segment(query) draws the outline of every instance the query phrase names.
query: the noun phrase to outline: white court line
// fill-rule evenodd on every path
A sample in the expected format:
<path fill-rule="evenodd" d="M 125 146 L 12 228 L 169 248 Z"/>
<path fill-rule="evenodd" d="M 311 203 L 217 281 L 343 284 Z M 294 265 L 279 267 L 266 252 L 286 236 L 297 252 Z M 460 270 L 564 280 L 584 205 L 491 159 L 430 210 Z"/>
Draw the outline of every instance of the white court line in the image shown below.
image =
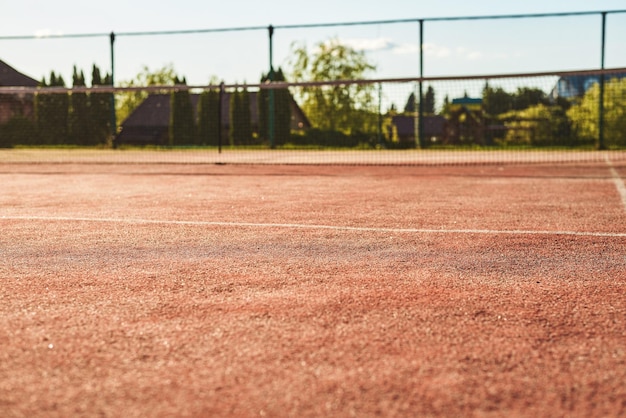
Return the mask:
<path fill-rule="evenodd" d="M 312 224 L 269 223 L 235 222 L 201 221 L 166 220 L 107 218 L 71 217 L 55 216 L 51 217 L 39 216 L 0 216 L 0 220 L 50 221 L 59 222 L 83 222 L 104 223 L 137 224 L 179 225 L 188 226 L 208 226 L 231 227 L 258 228 L 305 229 L 362 232 L 389 233 L 436 234 L 471 234 L 494 235 L 546 235 L 555 236 L 559 235 L 620 238 L 626 237 L 626 233 L 598 232 L 533 230 L 500 230 L 478 229 L 443 229 L 409 228 L 360 227 Z"/>
<path fill-rule="evenodd" d="M 605 160 L 611 174 L 614 183 L 620 196 L 625 210 L 626 210 L 626 186 L 624 182 L 608 157 L 608 155 L 605 155 Z"/>

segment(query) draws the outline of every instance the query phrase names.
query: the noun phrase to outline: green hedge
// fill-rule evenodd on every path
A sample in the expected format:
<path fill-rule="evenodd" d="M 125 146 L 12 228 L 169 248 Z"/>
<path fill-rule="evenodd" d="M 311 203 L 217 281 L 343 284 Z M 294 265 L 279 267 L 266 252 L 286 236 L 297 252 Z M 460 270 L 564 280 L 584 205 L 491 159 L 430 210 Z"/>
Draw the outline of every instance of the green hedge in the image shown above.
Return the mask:
<path fill-rule="evenodd" d="M 21 117 L 15 117 L 4 124 L 0 125 L 0 147 L 9 148 L 18 145 L 33 145 L 39 142 L 36 126 L 34 122 L 27 118 Z"/>

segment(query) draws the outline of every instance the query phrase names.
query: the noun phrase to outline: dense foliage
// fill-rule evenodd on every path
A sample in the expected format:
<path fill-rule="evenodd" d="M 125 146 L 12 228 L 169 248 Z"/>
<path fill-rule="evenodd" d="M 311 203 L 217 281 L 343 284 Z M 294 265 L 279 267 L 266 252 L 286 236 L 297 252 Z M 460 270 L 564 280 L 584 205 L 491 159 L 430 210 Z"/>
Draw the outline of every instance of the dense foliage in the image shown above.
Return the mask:
<path fill-rule="evenodd" d="M 298 89 L 298 99 L 303 110 L 310 120 L 312 125 L 322 130 L 338 131 L 348 135 L 361 132 L 376 131 L 377 124 L 375 90 L 376 86 L 372 84 L 345 83 L 318 87 L 302 87 Z M 351 47 L 343 44 L 337 38 L 317 44 L 314 50 L 310 52 L 305 45 L 292 45 L 291 76 L 294 81 L 335 81 L 363 79 L 377 68 L 369 62 L 363 51 L 358 51 Z"/>
<path fill-rule="evenodd" d="M 46 145 L 55 145 L 67 143 L 68 137 L 69 96 L 63 93 L 53 94 L 37 94 L 35 98 L 36 119 L 39 143 Z M 53 70 L 50 75 L 49 81 L 43 79 L 39 85 L 43 89 L 50 87 L 65 87 L 65 83 L 61 75 L 57 76 Z"/>
<path fill-rule="evenodd" d="M 210 89 L 202 92 L 199 97 L 198 102 L 198 107 L 197 111 L 198 117 L 197 129 L 198 133 L 197 141 L 199 145 L 207 146 L 205 145 L 217 146 L 219 145 L 220 125 L 220 94 L 218 90 L 214 89 Z"/>
<path fill-rule="evenodd" d="M 169 135 L 169 146 L 182 145 L 192 145 L 196 144 L 196 140 L 194 118 L 194 114 L 188 89 L 183 88 L 186 84 L 185 78 L 181 79 L 175 78 L 174 82 L 176 86 L 181 86 L 181 89 L 173 91 L 170 96 L 170 112 Z"/>
<path fill-rule="evenodd" d="M 239 89 L 231 93 L 230 98 L 229 132 L 231 145 L 252 145 L 253 135 L 251 123 L 250 98 L 248 90 L 244 88 L 245 89 L 239 90 Z"/>
<path fill-rule="evenodd" d="M 263 89 L 259 91 L 258 98 L 259 122 L 258 131 L 259 139 L 259 143 L 267 144 L 272 147 L 284 145 L 290 141 L 291 129 L 291 120 L 292 116 L 290 103 L 292 99 L 288 89 L 283 88 L 277 89 Z M 271 81 L 282 82 L 286 81 L 285 75 L 280 67 L 272 76 L 270 81 L 270 74 L 263 75 L 261 79 L 261 83 L 265 83 Z M 273 124 L 273 138 L 270 129 L 270 98 L 273 98 L 274 115 Z"/>
<path fill-rule="evenodd" d="M 604 97 L 604 147 L 626 147 L 626 77 L 620 80 L 614 78 L 606 81 Z M 574 132 L 576 136 L 587 142 L 595 142 L 599 136 L 599 111 L 600 86 L 596 83 L 586 92 L 582 99 L 568 110 L 567 115 L 572 122 Z"/>
<path fill-rule="evenodd" d="M 164 85 L 182 87 L 171 93 L 165 143 L 171 146 L 216 146 L 220 137 L 221 145 L 285 147 L 294 146 L 402 148 L 431 145 L 522 147 L 626 147 L 626 78 L 608 78 L 604 84 L 603 123 L 600 123 L 600 85 L 596 82 L 582 94 L 566 98 L 549 95 L 539 88 L 519 87 L 513 92 L 486 83 L 480 96 L 475 98 L 445 99 L 437 110 L 434 86 L 427 85 L 421 104 L 415 87 L 399 112 L 393 103 L 386 111 L 381 110 L 382 87 L 372 83 L 354 83 L 362 80 L 376 68 L 363 53 L 343 44 L 336 38 L 317 44 L 311 51 L 301 44 L 293 44 L 289 74 L 292 82 L 333 81 L 337 83 L 290 87 L 228 90 L 209 88 L 193 97 L 184 78 L 178 78 L 171 64 L 153 71 L 144 67 L 134 80 L 119 83 L 125 87 Z M 0 146 L 27 145 L 111 145 L 116 125 L 123 122 L 148 96 L 148 92 L 137 88 L 116 93 L 97 91 L 97 87 L 112 85 L 112 77 L 106 73 L 103 77 L 95 64 L 91 73 L 92 92 L 66 91 L 64 78 L 54 72 L 42 80 L 37 93 L 18 97 L 3 97 L 12 112 L 0 126 Z M 287 81 L 281 68 L 261 76 L 261 83 Z M 73 87 L 87 87 L 85 73 L 74 66 L 72 78 Z M 429 118 L 431 123 L 420 126 L 417 122 Z M 600 127 L 604 135 L 600 144 Z"/>
<path fill-rule="evenodd" d="M 123 81 L 119 84 L 122 87 L 167 86 L 171 86 L 175 84 L 177 80 L 177 76 L 172 64 L 168 64 L 156 70 L 152 70 L 145 65 L 140 73 L 133 80 Z M 124 121 L 148 96 L 147 91 L 137 90 L 121 92 L 116 95 L 116 119 L 120 122 Z"/>

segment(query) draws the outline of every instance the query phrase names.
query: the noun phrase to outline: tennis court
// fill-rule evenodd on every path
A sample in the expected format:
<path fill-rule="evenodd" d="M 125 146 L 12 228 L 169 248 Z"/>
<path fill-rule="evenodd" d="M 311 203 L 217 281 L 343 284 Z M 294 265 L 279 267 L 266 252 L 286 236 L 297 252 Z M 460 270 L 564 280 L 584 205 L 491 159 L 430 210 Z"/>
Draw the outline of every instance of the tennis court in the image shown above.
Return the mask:
<path fill-rule="evenodd" d="M 596 153 L 593 158 L 509 163 L 496 159 L 480 164 L 402 165 L 298 164 L 255 160 L 240 164 L 181 164 L 176 161 L 121 163 L 76 159 L 77 163 L 13 158 L 13 162 L 0 165 L 0 279 L 0 408 L 5 416 L 323 416 L 623 416 L 626 412 L 626 193 L 626 160 L 622 152 Z"/>

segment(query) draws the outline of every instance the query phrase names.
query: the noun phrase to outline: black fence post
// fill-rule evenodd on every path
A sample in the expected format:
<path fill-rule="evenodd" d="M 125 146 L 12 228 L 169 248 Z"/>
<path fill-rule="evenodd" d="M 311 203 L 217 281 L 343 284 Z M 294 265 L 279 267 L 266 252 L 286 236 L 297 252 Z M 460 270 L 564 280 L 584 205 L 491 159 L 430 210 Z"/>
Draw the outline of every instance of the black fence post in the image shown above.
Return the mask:
<path fill-rule="evenodd" d="M 382 83 L 378 83 L 378 115 L 377 138 L 377 144 L 381 149 L 384 145 L 383 138 L 383 125 L 382 102 Z"/>
<path fill-rule="evenodd" d="M 604 107 L 605 85 L 605 76 L 604 72 L 601 72 L 599 85 L 600 89 L 599 93 L 598 130 L 598 142 L 597 146 L 598 150 L 606 149 L 604 137 Z M 606 18 L 607 12 L 602 12 L 601 45 L 601 70 L 604 71 L 605 67 L 605 48 L 606 26 Z"/>
<path fill-rule="evenodd" d="M 424 20 L 420 18 L 419 23 L 419 37 L 420 49 L 419 53 L 420 57 L 420 73 L 419 90 L 418 123 L 418 147 L 422 149 L 425 145 L 424 138 L 424 118 L 423 114 L 424 112 L 423 95 L 423 85 L 424 67 L 423 62 L 424 58 L 423 49 L 424 42 L 423 41 L 424 36 L 423 34 Z"/>
<path fill-rule="evenodd" d="M 218 153 L 221 154 L 222 152 L 222 145 L 223 129 L 222 125 L 223 103 L 225 95 L 225 86 L 223 80 L 220 84 L 219 94 L 218 117 Z"/>
<path fill-rule="evenodd" d="M 269 98 L 268 109 L 268 130 L 269 144 L 271 149 L 275 149 L 275 100 L 274 89 L 270 87 L 268 94 Z M 274 80 L 275 76 L 273 66 L 273 41 L 274 27 L 270 24 L 268 28 L 269 42 L 269 73 L 268 78 L 271 84 Z"/>
<path fill-rule="evenodd" d="M 111 98 L 110 102 L 111 110 L 110 116 L 111 132 L 111 143 L 115 144 L 115 138 L 117 131 L 116 111 L 115 109 L 116 105 L 115 100 L 115 94 L 113 91 L 110 96 Z M 110 48 L 111 70 L 111 87 L 115 87 L 115 57 L 114 53 L 115 33 L 112 31 L 110 34 Z"/>

